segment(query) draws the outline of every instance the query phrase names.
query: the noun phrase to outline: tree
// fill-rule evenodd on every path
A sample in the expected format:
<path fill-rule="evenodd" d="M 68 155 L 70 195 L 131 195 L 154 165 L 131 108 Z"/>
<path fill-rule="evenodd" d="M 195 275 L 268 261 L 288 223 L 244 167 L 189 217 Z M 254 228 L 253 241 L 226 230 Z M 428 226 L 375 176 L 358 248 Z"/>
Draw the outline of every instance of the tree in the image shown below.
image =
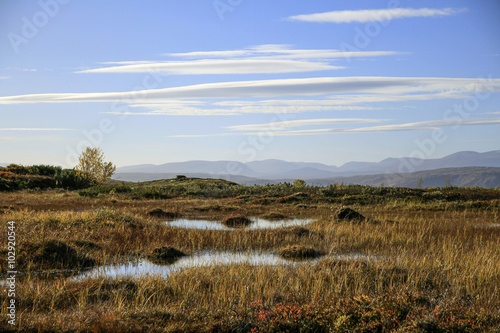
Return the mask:
<path fill-rule="evenodd" d="M 302 188 L 306 186 L 306 182 L 304 180 L 300 179 L 296 179 L 293 183 L 293 186 L 296 187 Z"/>
<path fill-rule="evenodd" d="M 104 154 L 99 148 L 95 148 L 87 147 L 85 151 L 78 157 L 80 163 L 74 168 L 78 176 L 88 179 L 92 184 L 96 185 L 101 184 L 110 179 L 117 167 L 110 162 L 104 162 Z"/>

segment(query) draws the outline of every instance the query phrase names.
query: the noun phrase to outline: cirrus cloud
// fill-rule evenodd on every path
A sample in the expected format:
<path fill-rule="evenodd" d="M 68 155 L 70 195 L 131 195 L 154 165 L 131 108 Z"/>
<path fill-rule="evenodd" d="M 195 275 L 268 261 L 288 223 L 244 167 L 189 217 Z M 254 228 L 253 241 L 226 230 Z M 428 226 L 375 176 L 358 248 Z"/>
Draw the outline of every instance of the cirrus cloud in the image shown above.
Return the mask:
<path fill-rule="evenodd" d="M 320 77 L 318 78 L 287 79 L 248 81 L 237 81 L 201 84 L 167 88 L 120 92 L 80 93 L 57 93 L 21 95 L 0 97 L 0 104 L 51 103 L 102 102 L 113 102 L 117 101 L 135 103 L 163 102 L 174 99 L 184 100 L 195 99 L 223 99 L 309 96 L 363 94 L 397 95 L 410 97 L 415 94 L 439 94 L 443 93 L 462 94 L 467 94 L 475 92 L 500 92 L 500 79 L 441 78 L 437 77 Z"/>
<path fill-rule="evenodd" d="M 458 9 L 460 10 L 449 8 L 440 9 L 424 8 L 419 9 L 407 8 L 395 8 L 391 9 L 380 9 L 358 10 L 333 11 L 321 13 L 299 15 L 288 17 L 288 20 L 295 21 L 325 23 L 346 23 L 357 22 L 362 23 L 379 21 L 388 21 L 396 19 L 419 17 L 427 17 L 450 16 L 466 10 L 467 9 Z"/>

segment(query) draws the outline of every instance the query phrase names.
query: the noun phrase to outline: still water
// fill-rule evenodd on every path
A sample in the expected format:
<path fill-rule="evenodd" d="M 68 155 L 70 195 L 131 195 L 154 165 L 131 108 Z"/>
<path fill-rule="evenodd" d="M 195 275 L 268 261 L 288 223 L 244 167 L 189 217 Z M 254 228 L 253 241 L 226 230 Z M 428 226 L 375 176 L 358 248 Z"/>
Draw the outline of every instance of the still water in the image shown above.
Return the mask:
<path fill-rule="evenodd" d="M 169 265 L 159 265 L 145 259 L 141 259 L 136 261 L 120 264 L 101 266 L 81 273 L 72 278 L 76 280 L 81 280 L 87 278 L 96 278 L 100 277 L 113 278 L 139 278 L 145 276 L 158 276 L 166 278 L 175 272 L 195 267 L 203 267 L 215 265 L 247 264 L 255 266 L 283 266 L 314 265 L 325 257 L 321 257 L 309 260 L 301 261 L 292 261 L 284 259 L 272 252 L 245 252 L 223 251 L 202 251 L 191 255 L 180 258 L 175 262 Z M 342 260 L 378 260 L 376 256 L 371 256 L 359 253 L 353 253 L 331 256 L 326 257 Z"/>
<path fill-rule="evenodd" d="M 153 263 L 146 259 L 142 259 L 132 262 L 121 264 L 102 266 L 82 273 L 74 278 L 79 280 L 90 277 L 97 277 L 120 278 L 126 277 L 137 278 L 145 275 L 167 277 L 176 271 L 188 268 L 209 266 L 214 265 L 247 264 L 256 266 L 261 265 L 269 265 L 273 266 L 280 265 L 295 265 L 307 263 L 311 264 L 316 262 L 320 259 L 311 260 L 306 262 L 294 262 L 283 259 L 276 254 L 269 252 L 244 252 L 222 251 L 202 251 L 189 256 L 182 257 L 170 265 L 160 265 Z"/>
<path fill-rule="evenodd" d="M 276 229 L 285 227 L 296 226 L 304 226 L 311 223 L 312 219 L 302 219 L 294 218 L 296 219 L 273 220 L 268 220 L 261 218 L 250 218 L 252 223 L 243 228 L 248 230 L 265 229 Z M 166 224 L 172 227 L 184 228 L 191 229 L 214 230 L 234 230 L 235 228 L 228 227 L 221 223 L 221 222 L 205 220 L 185 219 L 178 219 L 170 222 L 166 222 Z"/>

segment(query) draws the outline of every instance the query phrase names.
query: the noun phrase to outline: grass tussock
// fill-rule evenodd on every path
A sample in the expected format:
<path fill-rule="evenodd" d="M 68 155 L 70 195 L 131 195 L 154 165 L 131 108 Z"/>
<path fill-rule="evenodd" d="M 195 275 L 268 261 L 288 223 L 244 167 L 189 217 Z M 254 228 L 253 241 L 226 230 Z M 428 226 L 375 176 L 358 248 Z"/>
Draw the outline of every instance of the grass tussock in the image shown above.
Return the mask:
<path fill-rule="evenodd" d="M 279 229 L 275 231 L 276 236 L 285 237 L 289 236 L 292 237 L 306 237 L 310 235 L 311 235 L 311 231 L 308 229 L 303 227 L 297 226 L 293 226 L 295 227 L 285 228 Z"/>
<path fill-rule="evenodd" d="M 301 260 L 319 257 L 322 253 L 309 246 L 297 245 L 293 245 L 280 249 L 279 253 L 280 256 L 286 259 L 292 259 Z"/>
<path fill-rule="evenodd" d="M 271 212 L 262 216 L 264 219 L 273 220 L 283 220 L 288 218 L 288 216 L 284 214 L 277 212 Z"/>
<path fill-rule="evenodd" d="M 155 249 L 149 254 L 148 258 L 152 261 L 152 262 L 162 264 L 171 264 L 178 260 L 180 258 L 186 256 L 186 254 L 182 252 L 181 251 L 171 247 L 163 247 Z"/>
<path fill-rule="evenodd" d="M 94 266 L 97 261 L 79 252 L 72 247 L 63 242 L 55 240 L 50 240 L 40 243 L 24 243 L 19 247 L 18 256 L 18 264 L 19 268 L 28 271 L 35 271 L 57 269 L 80 269 Z"/>
<path fill-rule="evenodd" d="M 0 321 L 0 331 L 150 332 L 347 332 L 495 332 L 500 330 L 500 228 L 491 226 L 500 224 L 500 190 L 472 188 L 410 189 L 333 185 L 324 188 L 305 186 L 299 189 L 291 184 L 246 187 L 215 180 L 187 179 L 97 188 L 84 195 L 74 191 L 58 190 L 1 192 L 0 222 L 16 221 L 16 262 L 20 273 L 79 269 L 90 264 L 103 264 L 152 256 L 155 248 L 159 257 L 172 258 L 165 244 L 184 253 L 206 250 L 278 252 L 287 248 L 295 252 L 321 251 L 325 256 L 315 261 L 296 262 L 291 265 L 275 266 L 244 264 L 202 266 L 175 271 L 167 278 L 148 276 L 109 279 L 102 277 L 79 280 L 56 275 L 30 274 L 16 280 L 16 306 L 17 326 L 12 328 L 4 321 Z M 313 222 L 306 227 L 293 227 L 274 230 L 198 230 L 167 227 L 162 219 L 147 214 L 160 207 L 165 212 L 219 221 L 225 216 L 264 216 L 276 213 L 292 217 L 312 218 Z M 379 223 L 330 223 L 339 220 L 337 214 L 344 204 L 366 216 L 365 222 L 375 221 Z M 9 299 L 3 292 L 0 296 L 0 316 L 6 316 Z M 0 233 L 1 252 L 7 254 L 7 233 Z M 4 260 L 0 264 L 3 272 L 7 271 Z"/>
<path fill-rule="evenodd" d="M 224 225 L 233 228 L 240 228 L 245 227 L 251 224 L 252 222 L 250 219 L 244 216 L 230 216 L 223 219 L 222 222 Z"/>
<path fill-rule="evenodd" d="M 173 212 L 168 212 L 161 209 L 159 208 L 157 208 L 148 212 L 148 215 L 152 217 L 164 219 L 173 219 L 177 217 L 179 215 Z"/>
<path fill-rule="evenodd" d="M 361 214 L 353 209 L 348 207 L 340 207 L 342 208 L 338 209 L 335 216 L 337 220 L 348 221 L 352 221 L 361 222 L 365 220 L 365 216 Z"/>

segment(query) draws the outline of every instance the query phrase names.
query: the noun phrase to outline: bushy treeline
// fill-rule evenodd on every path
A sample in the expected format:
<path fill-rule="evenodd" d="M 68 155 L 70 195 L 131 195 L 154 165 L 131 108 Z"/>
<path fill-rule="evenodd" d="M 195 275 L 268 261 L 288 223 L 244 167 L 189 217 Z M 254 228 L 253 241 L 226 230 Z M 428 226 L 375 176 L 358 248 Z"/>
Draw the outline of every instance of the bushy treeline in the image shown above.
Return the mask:
<path fill-rule="evenodd" d="M 23 166 L 15 164 L 12 164 L 6 167 L 0 167 L 0 191 L 7 191 L 29 189 L 61 188 L 74 190 L 89 187 L 91 184 L 89 180 L 83 177 L 77 175 L 76 171 L 72 169 L 64 169 L 58 166 L 44 165 Z"/>

